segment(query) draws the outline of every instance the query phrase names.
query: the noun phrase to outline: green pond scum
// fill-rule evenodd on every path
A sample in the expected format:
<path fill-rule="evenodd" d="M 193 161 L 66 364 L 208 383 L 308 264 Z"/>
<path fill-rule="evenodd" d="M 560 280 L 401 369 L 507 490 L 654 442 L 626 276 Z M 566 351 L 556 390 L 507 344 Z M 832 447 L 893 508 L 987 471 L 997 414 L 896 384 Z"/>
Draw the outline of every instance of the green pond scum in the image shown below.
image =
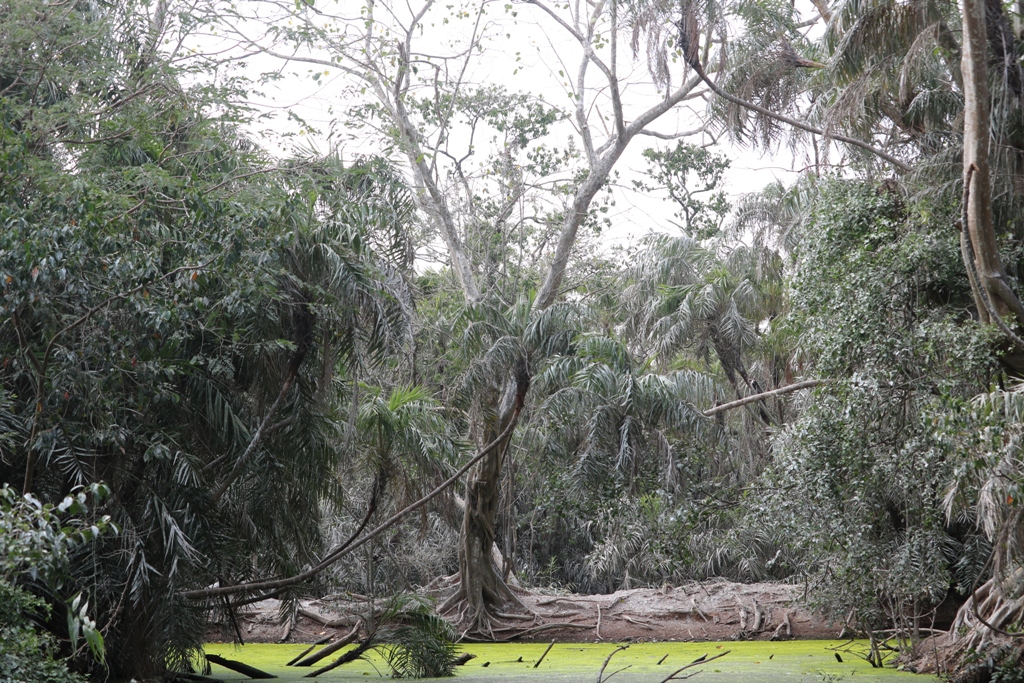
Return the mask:
<path fill-rule="evenodd" d="M 633 644 L 613 657 L 605 672 L 605 680 L 614 672 L 613 683 L 659 683 L 672 672 L 702 656 L 712 657 L 729 650 L 727 656 L 690 668 L 680 676 L 700 671 L 693 683 L 860 683 L 935 682 L 938 677 L 918 675 L 889 668 L 875 669 L 851 652 L 840 650 L 842 662 L 837 661 L 834 649 L 844 641 L 806 641 L 756 642 L 654 642 Z M 476 658 L 461 666 L 452 680 L 464 683 L 537 683 L 544 681 L 563 683 L 594 683 L 605 659 L 620 643 L 556 643 L 538 668 L 533 667 L 549 644 L 540 643 L 462 644 L 459 652 L 475 654 Z M 317 667 L 298 669 L 284 665 L 309 646 L 304 644 L 208 644 L 205 651 L 257 667 L 276 676 L 281 683 L 348 681 L 390 678 L 390 671 L 379 653 L 370 653 L 365 661 L 352 662 L 314 679 L 302 677 Z M 223 681 L 250 680 L 217 665 L 212 665 L 212 675 Z M 339 655 L 335 654 L 316 664 L 323 667 Z M 853 649 L 866 648 L 855 643 Z"/>

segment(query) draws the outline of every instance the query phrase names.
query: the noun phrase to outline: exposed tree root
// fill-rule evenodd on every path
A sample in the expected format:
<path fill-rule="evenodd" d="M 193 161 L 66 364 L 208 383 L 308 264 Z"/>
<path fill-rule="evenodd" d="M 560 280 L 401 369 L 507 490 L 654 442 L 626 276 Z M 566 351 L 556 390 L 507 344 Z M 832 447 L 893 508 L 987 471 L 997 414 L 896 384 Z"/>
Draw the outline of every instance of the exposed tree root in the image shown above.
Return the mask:
<path fill-rule="evenodd" d="M 998 636 L 1006 638 L 1022 638 L 1024 634 L 1011 632 L 1011 627 L 1017 627 L 1024 622 L 1024 567 L 1018 567 L 1001 581 L 996 578 L 990 579 L 973 593 L 959 610 L 950 631 L 953 634 L 964 634 L 955 641 L 964 652 L 980 650 Z"/>
<path fill-rule="evenodd" d="M 461 582 L 457 588 L 437 609 L 437 613 L 452 622 L 465 638 L 487 638 L 497 640 L 496 634 L 512 630 L 517 631 L 528 630 L 522 622 L 529 622 L 532 626 L 542 622 L 542 616 L 526 605 L 515 592 L 495 572 L 486 583 L 479 587 L 476 600 L 470 600 L 464 586 Z M 520 591 L 524 595 L 528 595 L 529 591 Z"/>

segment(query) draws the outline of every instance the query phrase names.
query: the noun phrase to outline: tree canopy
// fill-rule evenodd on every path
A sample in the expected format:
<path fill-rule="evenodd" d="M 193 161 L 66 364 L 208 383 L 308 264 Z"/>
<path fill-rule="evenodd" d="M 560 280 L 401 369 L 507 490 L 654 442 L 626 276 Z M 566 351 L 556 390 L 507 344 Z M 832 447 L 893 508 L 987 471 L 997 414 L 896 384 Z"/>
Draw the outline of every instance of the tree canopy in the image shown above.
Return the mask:
<path fill-rule="evenodd" d="M 234 625 L 239 606 L 276 597 L 289 632 L 304 599 L 341 591 L 367 596 L 351 657 L 379 647 L 396 677 L 452 674 L 455 638 L 522 631 L 522 591 L 552 587 L 590 593 L 711 578 L 804 582 L 809 603 L 869 638 L 873 665 L 887 660 L 875 636 L 893 628 L 909 651 L 942 604 L 960 609 L 944 626 L 961 665 L 1010 670 L 1019 663 L 1024 583 L 1020 382 L 1024 374 L 1024 311 L 1016 282 L 1024 262 L 1020 196 L 1024 91 L 1020 7 L 996 2 L 915 0 L 797 4 L 757 1 L 460 2 L 105 2 L 0 0 L 0 550 L 3 676 L 20 681 L 192 674 L 212 623 Z M 731 187 L 737 158 L 777 154 L 793 167 L 792 183 Z M 276 120 L 265 103 L 282 85 L 332 98 L 323 112 L 292 105 Z M 651 230 L 627 241 L 608 240 L 628 222 Z"/>

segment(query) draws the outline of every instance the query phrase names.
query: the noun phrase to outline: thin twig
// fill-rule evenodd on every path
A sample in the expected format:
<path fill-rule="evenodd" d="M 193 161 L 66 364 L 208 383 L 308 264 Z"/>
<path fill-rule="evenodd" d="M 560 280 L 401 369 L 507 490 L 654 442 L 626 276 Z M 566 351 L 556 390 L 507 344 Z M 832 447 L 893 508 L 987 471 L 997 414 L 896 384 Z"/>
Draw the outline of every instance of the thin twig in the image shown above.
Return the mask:
<path fill-rule="evenodd" d="M 628 649 L 629 645 L 624 645 L 618 647 L 609 654 L 605 660 L 599 671 L 597 678 L 597 683 L 602 683 L 603 679 L 603 674 L 614 655 L 621 651 Z"/>
<path fill-rule="evenodd" d="M 683 680 L 691 676 L 687 676 L 676 679 L 677 675 L 684 671 L 700 664 L 705 664 L 725 656 L 732 651 L 726 651 L 709 658 L 701 658 L 700 660 L 692 662 L 678 669 L 664 679 L 659 683 L 667 683 L 672 680 Z"/>

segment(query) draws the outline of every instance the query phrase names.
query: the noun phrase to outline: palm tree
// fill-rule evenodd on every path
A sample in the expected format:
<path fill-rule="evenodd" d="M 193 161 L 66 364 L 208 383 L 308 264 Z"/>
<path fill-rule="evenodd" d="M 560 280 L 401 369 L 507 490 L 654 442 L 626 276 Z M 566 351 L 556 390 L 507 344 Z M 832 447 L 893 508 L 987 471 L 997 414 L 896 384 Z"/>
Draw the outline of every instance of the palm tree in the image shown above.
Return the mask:
<path fill-rule="evenodd" d="M 348 380 L 356 369 L 382 362 L 406 341 L 407 300 L 398 258 L 413 208 L 407 188 L 380 162 L 344 169 L 334 160 L 300 159 L 279 169 L 230 121 L 236 113 L 221 91 L 183 85 L 158 54 L 137 73 L 140 31 L 152 27 L 142 5 L 76 5 L 46 14 L 17 2 L 0 26 L 13 39 L 0 48 L 0 73 L 8 99 L 0 116 L 4 161 L 0 166 L 0 210 L 9 229 L 0 232 L 4 314 L 0 328 L 3 440 L 0 476 L 45 500 L 58 500 L 73 486 L 105 481 L 113 491 L 105 509 L 122 531 L 74 560 L 66 589 L 81 588 L 106 636 L 111 674 L 124 678 L 157 676 L 167 668 L 187 668 L 201 645 L 211 606 L 233 611 L 232 603 L 194 604 L 177 596 L 181 589 L 296 571 L 318 554 L 322 545 L 320 502 L 339 493 L 330 474 L 341 459 Z"/>
<path fill-rule="evenodd" d="M 644 247 L 629 274 L 631 283 L 624 291 L 625 308 L 633 312 L 629 321 L 629 328 L 666 366 L 684 350 L 707 363 L 712 351 L 723 374 L 739 398 L 747 391 L 759 393 L 744 361 L 744 352 L 755 345 L 759 337 L 755 325 L 772 314 L 769 304 L 779 305 L 778 294 L 768 297 L 771 286 L 779 284 L 781 272 L 775 260 L 763 261 L 763 252 L 740 247 L 729 252 L 732 262 L 720 260 L 714 252 L 689 238 L 652 235 L 646 238 Z"/>
<path fill-rule="evenodd" d="M 540 411 L 546 426 L 546 449 L 576 459 L 576 474 L 579 482 L 593 484 L 606 481 L 610 472 L 624 482 L 631 496 L 635 494 L 645 458 L 661 458 L 668 480 L 674 476 L 675 466 L 671 446 L 666 436 L 683 433 L 695 433 L 707 436 L 714 430 L 696 406 L 711 403 L 716 390 L 714 381 L 706 375 L 688 370 L 679 370 L 665 374 L 652 373 L 647 364 L 638 364 L 621 341 L 600 335 L 583 335 L 578 340 L 572 354 L 555 357 L 537 378 L 537 389 L 548 395 Z"/>

